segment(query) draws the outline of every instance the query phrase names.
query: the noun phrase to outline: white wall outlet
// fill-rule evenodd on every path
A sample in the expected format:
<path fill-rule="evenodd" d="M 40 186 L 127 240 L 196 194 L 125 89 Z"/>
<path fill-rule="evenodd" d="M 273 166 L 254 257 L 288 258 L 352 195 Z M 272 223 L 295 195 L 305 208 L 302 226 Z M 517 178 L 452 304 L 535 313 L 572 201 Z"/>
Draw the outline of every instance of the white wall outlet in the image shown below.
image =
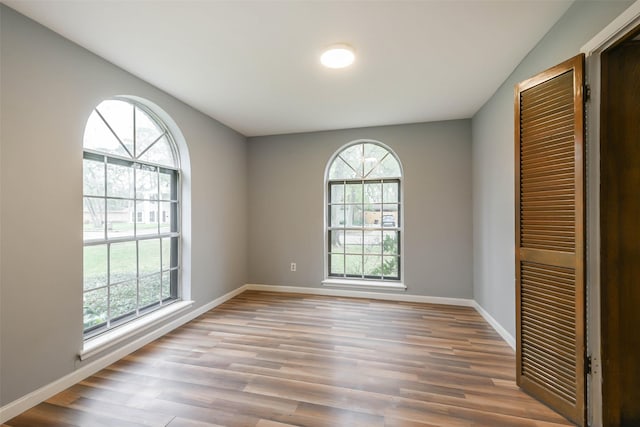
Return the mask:
<path fill-rule="evenodd" d="M 296 264 L 297 263 L 292 262 L 290 266 L 290 270 L 293 272 L 295 272 L 297 267 Z"/>

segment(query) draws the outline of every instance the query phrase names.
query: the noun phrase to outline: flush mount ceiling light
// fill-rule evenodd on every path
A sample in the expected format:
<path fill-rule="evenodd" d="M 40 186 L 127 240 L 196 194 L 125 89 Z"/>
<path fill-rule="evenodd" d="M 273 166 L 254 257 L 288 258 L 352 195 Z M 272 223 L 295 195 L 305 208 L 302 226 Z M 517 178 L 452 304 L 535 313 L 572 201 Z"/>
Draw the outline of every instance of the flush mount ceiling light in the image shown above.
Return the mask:
<path fill-rule="evenodd" d="M 335 69 L 348 67 L 354 62 L 355 58 L 354 50 L 351 46 L 344 44 L 338 44 L 329 47 L 321 56 L 320 59 L 321 63 L 326 67 Z"/>

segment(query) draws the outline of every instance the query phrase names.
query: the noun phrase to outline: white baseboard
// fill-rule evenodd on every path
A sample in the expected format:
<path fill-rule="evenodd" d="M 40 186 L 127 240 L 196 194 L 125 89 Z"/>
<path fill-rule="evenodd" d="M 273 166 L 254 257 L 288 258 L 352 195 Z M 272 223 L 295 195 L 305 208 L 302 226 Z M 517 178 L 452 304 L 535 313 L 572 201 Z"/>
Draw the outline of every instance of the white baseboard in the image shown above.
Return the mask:
<path fill-rule="evenodd" d="M 81 381 L 124 357 L 147 344 L 181 326 L 217 306 L 240 294 L 247 289 L 247 284 L 236 289 L 180 317 L 173 320 L 159 328 L 152 331 L 106 355 L 85 365 L 65 376 L 34 391 L 0 408 L 0 423 L 3 423 L 75 384 Z"/>
<path fill-rule="evenodd" d="M 247 284 L 245 290 L 297 293 L 332 296 L 375 299 L 397 301 L 450 305 L 474 307 L 475 301 L 471 299 L 457 298 L 434 297 L 426 296 L 405 294 L 376 292 L 329 288 L 268 285 L 262 284 Z"/>
<path fill-rule="evenodd" d="M 478 312 L 494 329 L 507 343 L 515 352 L 516 348 L 516 342 L 514 337 L 481 306 L 474 300 L 474 304 L 473 306 Z"/>

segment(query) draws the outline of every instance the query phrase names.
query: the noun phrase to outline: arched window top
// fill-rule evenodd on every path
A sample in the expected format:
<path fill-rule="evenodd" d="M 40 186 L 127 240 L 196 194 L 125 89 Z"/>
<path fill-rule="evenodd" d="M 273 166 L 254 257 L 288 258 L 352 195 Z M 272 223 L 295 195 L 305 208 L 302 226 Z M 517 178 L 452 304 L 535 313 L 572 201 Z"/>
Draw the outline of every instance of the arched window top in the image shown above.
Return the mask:
<path fill-rule="evenodd" d="M 379 142 L 371 140 L 358 140 L 347 144 L 337 151 L 328 163 L 325 179 L 325 279 L 323 283 L 328 285 L 367 286 L 380 286 L 399 289 L 405 288 L 402 282 L 402 262 L 403 256 L 401 235 L 404 231 L 403 226 L 402 168 L 399 160 L 389 147 Z"/>
<path fill-rule="evenodd" d="M 87 122 L 83 140 L 84 149 L 166 167 L 177 169 L 179 165 L 174 144 L 171 135 L 165 125 L 143 106 L 130 100 L 117 98 L 103 101 L 92 112 Z"/>
<path fill-rule="evenodd" d="M 379 142 L 371 141 L 358 141 L 347 146 L 337 153 L 334 157 L 330 166 L 328 176 L 328 180 L 344 180 L 357 179 L 362 180 L 369 179 L 392 178 L 400 178 L 402 175 L 401 166 L 397 158 L 389 149 Z"/>
<path fill-rule="evenodd" d="M 180 300 L 182 287 L 179 273 L 182 267 L 181 244 L 181 204 L 179 153 L 172 135 L 163 121 L 141 100 L 119 97 L 101 102 L 92 112 L 87 121 L 83 141 L 83 318 L 84 338 L 88 339 L 138 319 L 154 311 Z"/>

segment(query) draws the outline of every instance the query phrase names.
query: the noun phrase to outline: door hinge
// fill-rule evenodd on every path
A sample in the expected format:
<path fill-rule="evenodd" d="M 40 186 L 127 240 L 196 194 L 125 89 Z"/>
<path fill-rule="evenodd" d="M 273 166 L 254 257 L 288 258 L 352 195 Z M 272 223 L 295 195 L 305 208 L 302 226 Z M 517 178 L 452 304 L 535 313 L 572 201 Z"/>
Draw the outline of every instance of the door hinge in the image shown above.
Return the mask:
<path fill-rule="evenodd" d="M 587 355 L 585 359 L 585 371 L 587 375 L 591 375 L 592 373 L 592 359 L 591 355 Z"/>
<path fill-rule="evenodd" d="M 591 97 L 591 91 L 590 84 L 589 86 L 588 84 L 584 86 L 584 94 L 585 102 L 586 102 L 590 101 Z"/>

